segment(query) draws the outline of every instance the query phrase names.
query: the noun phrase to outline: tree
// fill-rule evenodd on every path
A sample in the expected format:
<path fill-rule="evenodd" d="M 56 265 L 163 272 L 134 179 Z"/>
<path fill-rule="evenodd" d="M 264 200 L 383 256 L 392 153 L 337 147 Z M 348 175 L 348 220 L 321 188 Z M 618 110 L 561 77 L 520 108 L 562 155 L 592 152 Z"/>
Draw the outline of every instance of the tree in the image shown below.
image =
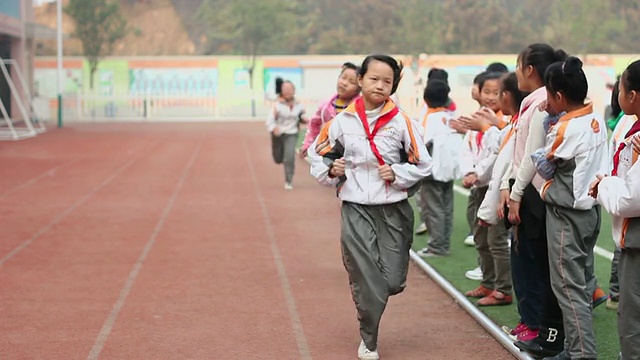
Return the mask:
<path fill-rule="evenodd" d="M 250 0 L 234 1 L 204 0 L 200 8 L 201 17 L 209 26 L 212 39 L 225 42 L 238 43 L 235 47 L 245 58 L 245 67 L 249 76 L 250 90 L 254 91 L 254 74 L 258 56 L 264 52 L 271 45 L 275 45 L 278 41 L 285 42 L 287 37 L 294 31 L 293 16 L 295 9 L 295 3 L 291 0 Z M 252 99 L 252 113 L 255 117 L 255 99 Z"/>
<path fill-rule="evenodd" d="M 82 44 L 84 54 L 89 63 L 90 71 L 90 89 L 93 89 L 94 75 L 97 69 L 99 62 L 106 56 L 112 53 L 114 43 L 126 35 L 126 30 L 127 22 L 120 12 L 118 3 L 105 0 L 70 0 L 64 10 L 74 21 L 76 26 L 73 35 L 79 39 Z"/>

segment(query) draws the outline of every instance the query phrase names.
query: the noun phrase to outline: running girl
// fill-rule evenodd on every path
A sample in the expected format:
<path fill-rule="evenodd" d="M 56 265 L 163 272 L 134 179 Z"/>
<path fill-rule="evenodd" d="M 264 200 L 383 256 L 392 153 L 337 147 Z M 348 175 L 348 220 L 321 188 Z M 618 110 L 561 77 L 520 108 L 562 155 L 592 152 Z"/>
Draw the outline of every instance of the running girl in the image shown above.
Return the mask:
<path fill-rule="evenodd" d="M 349 103 L 359 94 L 360 90 L 357 80 L 357 66 L 352 63 L 348 62 L 343 64 L 341 73 L 338 79 L 336 87 L 337 93 L 329 99 L 320 105 L 315 115 L 309 121 L 308 128 L 302 145 L 300 154 L 302 158 L 306 158 L 308 149 L 320 132 L 321 127 L 336 116 L 339 113 L 346 108 Z"/>
<path fill-rule="evenodd" d="M 295 86 L 289 81 L 284 81 L 280 78 L 276 78 L 276 92 L 279 96 L 277 101 L 273 106 L 266 121 L 267 130 L 271 133 L 273 159 L 276 164 L 280 164 L 284 163 L 285 181 L 285 190 L 293 190 L 293 178 L 295 167 L 295 158 L 296 148 L 300 123 L 305 123 L 306 120 L 304 116 L 305 110 L 302 104 L 295 99 Z"/>
<path fill-rule="evenodd" d="M 362 89 L 362 97 L 358 98 L 326 125 L 308 151 L 311 159 L 311 174 L 322 184 L 338 187 L 338 197 L 342 200 L 341 221 L 341 243 L 344 265 L 348 273 L 349 280 L 360 323 L 361 344 L 358 349 L 359 359 L 378 359 L 378 331 L 381 318 L 389 297 L 400 293 L 404 290 L 408 268 L 409 254 L 413 239 L 414 212 L 408 201 L 408 189 L 431 173 L 431 160 L 414 122 L 401 112 L 390 97 L 397 89 L 402 68 L 393 58 L 385 55 L 371 55 L 366 57 L 359 71 L 358 82 Z"/>

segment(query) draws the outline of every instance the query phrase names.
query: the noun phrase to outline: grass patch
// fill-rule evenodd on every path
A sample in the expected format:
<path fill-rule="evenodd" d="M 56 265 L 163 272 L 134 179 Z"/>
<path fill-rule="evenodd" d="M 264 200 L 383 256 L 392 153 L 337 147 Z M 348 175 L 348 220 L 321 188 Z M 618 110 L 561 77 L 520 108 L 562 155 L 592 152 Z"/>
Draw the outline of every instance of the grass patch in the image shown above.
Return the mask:
<path fill-rule="evenodd" d="M 463 241 L 469 232 L 469 228 L 466 221 L 466 215 L 467 197 L 456 193 L 454 200 L 454 225 L 450 256 L 439 258 L 429 258 L 425 260 L 432 266 L 455 287 L 463 293 L 478 286 L 479 282 L 466 279 L 464 274 L 467 270 L 471 270 L 477 266 L 477 253 L 475 248 L 464 245 Z M 619 344 L 617 334 L 616 315 L 614 311 L 606 309 L 604 304 L 594 310 L 594 323 L 599 359 L 617 359 L 619 351 Z M 513 328 L 519 319 L 515 299 L 513 304 L 508 306 L 488 307 L 479 307 L 480 310 L 499 326 L 506 325 Z M 600 286 L 608 293 L 608 289 L 610 273 L 610 261 L 596 254 L 595 265 L 596 275 Z M 611 238 L 610 219 L 605 213 L 602 223 L 598 246 L 613 252 L 615 246 Z M 415 235 L 413 250 L 418 250 L 426 246 L 428 235 Z M 416 226 L 420 223 L 419 212 L 415 210 Z"/>

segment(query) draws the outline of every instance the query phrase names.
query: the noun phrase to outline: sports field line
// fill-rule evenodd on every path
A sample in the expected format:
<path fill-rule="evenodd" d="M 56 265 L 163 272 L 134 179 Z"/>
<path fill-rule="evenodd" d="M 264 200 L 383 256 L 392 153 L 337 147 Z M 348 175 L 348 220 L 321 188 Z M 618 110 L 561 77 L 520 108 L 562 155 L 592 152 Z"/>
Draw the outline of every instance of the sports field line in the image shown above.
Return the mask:
<path fill-rule="evenodd" d="M 609 260 L 610 261 L 613 259 L 614 255 L 613 253 L 596 245 L 594 249 L 594 252 L 599 255 Z M 462 187 L 458 185 L 454 184 L 454 191 L 464 196 L 469 196 L 470 192 L 469 190 Z"/>

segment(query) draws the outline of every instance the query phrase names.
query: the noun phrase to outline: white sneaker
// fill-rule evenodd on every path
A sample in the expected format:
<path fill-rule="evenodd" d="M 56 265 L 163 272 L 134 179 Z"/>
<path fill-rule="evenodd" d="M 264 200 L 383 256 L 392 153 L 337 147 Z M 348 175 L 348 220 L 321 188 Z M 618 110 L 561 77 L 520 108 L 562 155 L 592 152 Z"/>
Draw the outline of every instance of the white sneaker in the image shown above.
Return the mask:
<path fill-rule="evenodd" d="M 362 340 L 358 349 L 358 358 L 361 360 L 377 360 L 380 358 L 378 353 L 377 350 L 372 351 L 367 348 L 364 342 Z"/>
<path fill-rule="evenodd" d="M 419 235 L 422 234 L 426 233 L 428 231 L 427 227 L 425 223 L 422 223 L 416 228 L 415 233 Z"/>
<path fill-rule="evenodd" d="M 464 240 L 464 244 L 468 246 L 475 246 L 474 236 L 472 235 L 468 235 Z"/>
<path fill-rule="evenodd" d="M 293 186 L 292 183 L 285 183 L 284 187 L 286 191 L 287 190 L 293 190 Z"/>
<path fill-rule="evenodd" d="M 416 252 L 419 256 L 423 257 L 427 256 L 428 252 L 428 247 L 426 247 L 421 249 Z"/>
<path fill-rule="evenodd" d="M 470 270 L 465 273 L 465 277 L 471 280 L 482 280 L 483 274 L 481 269 L 478 265 L 478 267 L 472 270 Z"/>

